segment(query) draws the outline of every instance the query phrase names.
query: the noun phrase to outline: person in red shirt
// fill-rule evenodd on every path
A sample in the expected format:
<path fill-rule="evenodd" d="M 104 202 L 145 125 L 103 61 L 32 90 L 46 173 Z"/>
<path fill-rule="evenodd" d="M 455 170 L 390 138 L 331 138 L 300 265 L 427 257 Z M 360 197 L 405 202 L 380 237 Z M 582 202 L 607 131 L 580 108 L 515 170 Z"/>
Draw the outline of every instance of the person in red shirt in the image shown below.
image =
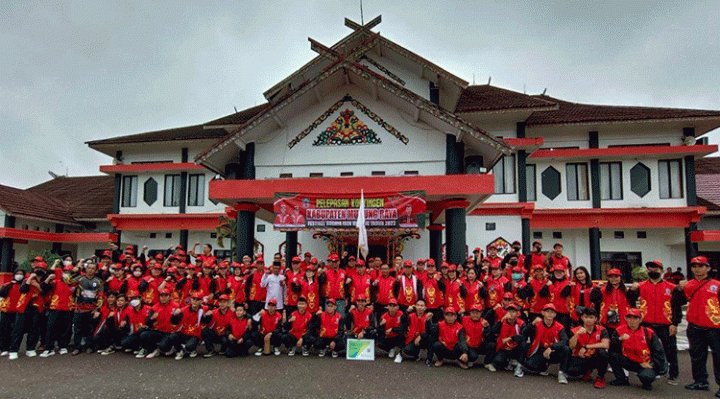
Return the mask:
<path fill-rule="evenodd" d="M 512 303 L 507 306 L 505 315 L 492 326 L 492 336 L 496 338 L 493 353 L 488 355 L 492 360 L 485 364 L 485 368 L 493 372 L 499 369 L 504 369 L 513 364 L 518 362 L 521 357 L 525 355 L 526 349 L 526 342 L 525 337 L 521 334 L 524 322 L 518 318 L 519 310 L 516 304 Z"/>
<path fill-rule="evenodd" d="M 539 241 L 534 241 L 532 245 L 532 250 L 524 259 L 524 263 L 526 270 L 533 270 L 535 265 L 545 265 L 546 255 L 542 251 L 542 243 Z"/>
<path fill-rule="evenodd" d="M 431 338 L 429 334 L 432 330 L 433 322 L 433 313 L 427 312 L 426 303 L 424 299 L 418 299 L 414 306 L 408 309 L 408 314 L 403 318 L 403 322 L 405 335 L 405 343 L 401 351 L 402 357 L 407 359 L 416 360 L 419 356 L 421 350 L 425 349 L 427 352 L 427 360 L 429 365 L 432 359 Z"/>
<path fill-rule="evenodd" d="M 490 263 L 490 267 L 496 267 L 501 268 L 501 264 L 503 260 L 503 258 L 502 258 L 497 255 L 498 249 L 496 245 L 492 244 L 488 246 L 488 254 L 485 259 L 488 259 Z"/>
<path fill-rule="evenodd" d="M 211 244 L 206 243 L 203 247 L 202 253 L 198 255 L 195 250 L 200 243 L 197 241 L 189 251 L 189 254 L 196 259 L 196 264 L 204 264 L 205 262 L 209 262 L 213 263 L 217 262 L 217 257 L 211 254 L 213 249 Z"/>
<path fill-rule="evenodd" d="M 170 320 L 171 324 L 178 325 L 177 329 L 170 339 L 174 348 L 177 352 L 175 359 L 180 361 L 184 356 L 187 351 L 191 358 L 197 356 L 197 347 L 200 341 L 202 328 L 201 324 L 202 316 L 208 310 L 206 306 L 202 306 L 203 295 L 198 291 L 192 295 L 190 304 L 174 310 L 173 315 Z"/>
<path fill-rule="evenodd" d="M 626 295 L 627 289 L 623 282 L 622 273 L 619 269 L 614 268 L 607 271 L 607 276 L 608 280 L 607 284 L 601 283 L 591 292 L 590 299 L 596 306 L 600 308 L 600 323 L 605 327 L 613 330 L 620 326 L 624 319 L 628 309 L 630 308 Z"/>
<path fill-rule="evenodd" d="M 703 256 L 697 256 L 690 260 L 690 269 L 694 278 L 688 281 L 682 279 L 678 284 L 676 289 L 680 291 L 682 302 L 688 301 L 688 308 L 686 316 L 688 322 L 687 335 L 690 347 L 689 351 L 690 355 L 692 374 L 694 382 L 684 387 L 689 390 L 709 390 L 707 366 L 708 347 L 712 352 L 714 371 L 714 376 L 716 383 L 720 384 L 720 281 L 709 276 L 711 268 L 707 258 Z M 720 398 L 720 390 L 715 395 Z"/>
<path fill-rule="evenodd" d="M 563 254 L 563 243 L 557 242 L 553 247 L 553 251 L 548 253 L 546 260 L 547 270 L 552 273 L 552 272 L 556 266 L 561 266 L 565 273 L 568 278 L 571 276 L 572 270 L 572 265 L 568 257 Z"/>
<path fill-rule="evenodd" d="M 493 309 L 496 305 L 501 304 L 504 293 L 512 290 L 512 284 L 504 275 L 498 264 L 496 265 L 491 264 L 491 274 L 486 277 L 485 285 L 488 292 L 486 300 L 486 308 Z"/>
<path fill-rule="evenodd" d="M 545 267 L 541 264 L 532 265 L 532 274 L 527 286 L 525 287 L 523 295 L 529 300 L 529 310 L 528 319 L 533 320 L 541 316 L 541 312 L 544 305 L 550 302 L 550 292 L 548 286 L 550 283 L 546 276 Z"/>
<path fill-rule="evenodd" d="M 355 304 L 348 313 L 344 319 L 344 323 L 346 331 L 346 336 L 350 338 L 363 339 L 373 339 L 376 333 L 375 320 L 372 308 L 367 306 L 367 298 L 363 293 L 357 296 Z"/>
<path fill-rule="evenodd" d="M 305 274 L 299 285 L 296 283 L 291 284 L 291 288 L 297 292 L 307 300 L 307 311 L 313 314 L 320 310 L 324 299 L 322 296 L 322 292 L 316 274 L 316 269 L 317 259 L 313 258 L 314 264 L 313 263 L 305 270 Z"/>
<path fill-rule="evenodd" d="M 427 310 L 433 314 L 432 318 L 434 323 L 438 322 L 442 312 L 440 309 L 444 303 L 444 292 L 445 286 L 441 275 L 436 270 L 435 262 L 432 258 L 427 261 L 427 277 L 423 283 L 423 294 L 422 296 L 426 304 Z"/>
<path fill-rule="evenodd" d="M 661 340 L 669 365 L 668 385 L 678 385 L 679 368 L 677 352 L 677 327 L 682 319 L 682 310 L 680 304 L 683 300 L 677 297 L 682 294 L 675 289 L 675 285 L 662 279 L 663 264 L 658 259 L 645 263 L 649 279 L 632 285 L 628 291 L 627 296 L 630 306 L 638 308 L 643 312 L 643 325 L 652 329 Z"/>
<path fill-rule="evenodd" d="M 247 356 L 252 345 L 252 321 L 247 317 L 245 309 L 243 306 L 237 306 L 234 311 L 234 316 L 231 320 L 227 346 L 226 357 L 231 358 L 241 356 Z"/>
<path fill-rule="evenodd" d="M 251 272 L 246 283 L 246 287 L 247 311 L 249 315 L 254 316 L 264 308 L 267 293 L 267 289 L 261 286 L 262 277 L 265 273 L 264 266 L 264 259 L 259 256 L 251 268 Z"/>
<path fill-rule="evenodd" d="M 218 308 L 210 311 L 204 314 L 202 322 L 207 325 L 202 330 L 201 335 L 206 349 L 205 358 L 213 357 L 217 352 L 214 347 L 220 345 L 219 355 L 224 355 L 226 351 L 228 341 L 227 336 L 229 333 L 229 328 L 231 319 L 235 314 L 229 306 L 230 302 L 230 296 L 223 294 L 218 297 Z"/>
<path fill-rule="evenodd" d="M 108 355 L 114 353 L 115 347 L 120 348 L 121 344 L 122 332 L 119 328 L 121 317 L 121 313 L 126 305 L 126 298 L 124 294 L 119 294 L 115 291 L 111 291 L 106 294 L 105 301 L 101 307 L 93 313 L 94 323 L 98 323 L 93 335 L 94 346 L 100 350 L 102 347 L 101 355 Z M 120 304 L 118 306 L 118 297 L 121 297 Z"/>
<path fill-rule="evenodd" d="M 465 332 L 465 336 L 468 349 L 468 367 L 472 367 L 474 363 L 478 360 L 480 355 L 485 355 L 484 360 L 486 364 L 491 360 L 488 355 L 490 351 L 488 346 L 490 331 L 490 324 L 480 316 L 483 308 L 480 304 L 470 306 L 469 315 L 463 316 L 461 323 Z"/>
<path fill-rule="evenodd" d="M 120 316 L 120 321 L 119 328 L 125 333 L 121 340 L 121 346 L 126 353 L 130 352 L 138 351 L 137 358 L 144 357 L 148 354 L 141 347 L 140 335 L 147 329 L 147 319 L 150 313 L 150 307 L 144 304 L 139 297 L 131 297 L 128 306 L 123 309 Z"/>
<path fill-rule="evenodd" d="M 253 337 L 254 344 L 259 348 L 254 356 L 270 356 L 271 346 L 274 350 L 273 351 L 276 356 L 280 355 L 279 346 L 282 344 L 281 339 L 281 328 L 282 314 L 277 311 L 277 301 L 274 297 L 267 301 L 267 309 L 264 309 L 254 316 L 254 320 L 258 323 L 258 329 L 254 332 Z"/>
<path fill-rule="evenodd" d="M 445 281 L 445 308 L 455 307 L 459 313 L 464 313 L 465 309 L 464 299 L 467 294 L 466 288 L 458 277 L 457 266 L 451 263 L 447 268 L 447 273 L 448 277 Z"/>
<path fill-rule="evenodd" d="M 296 256 L 291 259 L 291 268 L 285 271 L 287 285 L 286 292 L 286 297 L 284 303 L 284 311 L 287 319 L 297 308 L 297 304 L 300 296 L 300 292 L 292 290 L 293 282 L 297 287 L 304 274 L 301 264 L 301 260 L 300 257 Z"/>
<path fill-rule="evenodd" d="M 306 342 L 313 340 L 309 336 L 309 325 L 313 315 L 307 311 L 307 300 L 303 297 L 299 297 L 297 301 L 297 309 L 289 314 L 285 327 L 285 332 L 282 336 L 281 341 L 288 350 L 288 356 L 294 356 L 297 348 L 301 348 L 303 356 L 309 356 L 309 350 Z"/>
<path fill-rule="evenodd" d="M 565 373 L 567 362 L 571 352 L 568 346 L 568 338 L 565 327 L 555 319 L 558 314 L 553 303 L 547 303 L 542 310 L 542 317 L 535 320 L 530 324 L 526 324 L 523 332 L 526 342 L 530 342 L 529 351 L 520 359 L 515 371 L 515 377 L 523 377 L 525 370 L 535 373 L 546 374 L 550 364 L 558 363 L 561 367 L 557 377 L 560 384 L 568 384 L 567 377 Z"/>
<path fill-rule="evenodd" d="M 331 253 L 328 257 L 329 266 L 321 273 L 318 279 L 323 290 L 323 293 L 326 300 L 330 299 L 334 299 L 339 314 L 344 317 L 346 309 L 345 294 L 345 289 L 344 287 L 346 276 L 345 270 L 339 268 L 340 262 L 339 256 L 335 253 Z"/>
<path fill-rule="evenodd" d="M 426 265 L 427 261 L 424 259 L 417 259 L 416 264 L 415 270 L 414 272 L 418 279 L 424 284 L 424 283 L 427 278 L 427 274 Z M 433 263 L 434 265 L 434 260 Z"/>
<path fill-rule="evenodd" d="M 359 297 L 362 296 L 366 298 L 370 298 L 370 289 L 373 279 L 367 271 L 364 260 L 358 260 L 355 274 L 353 276 L 346 279 L 346 288 L 348 291 L 351 303 L 356 303 Z"/>
<path fill-rule="evenodd" d="M 228 279 L 228 287 L 230 291 L 229 295 L 231 300 L 235 305 L 235 307 L 240 306 L 246 307 L 245 289 L 245 285 L 247 281 L 245 275 L 243 275 L 241 263 L 233 262 L 233 266 L 232 275 Z"/>
<path fill-rule="evenodd" d="M 477 271 L 473 268 L 467 270 L 467 278 L 464 283 L 467 294 L 464 299 L 464 304 L 467 309 L 471 309 L 473 306 L 477 305 L 482 311 L 485 306 L 485 301 L 487 297 L 487 290 L 481 281 L 477 279 Z"/>
<path fill-rule="evenodd" d="M 413 261 L 408 260 L 403 263 L 403 272 L 397 279 L 393 286 L 393 295 L 397 299 L 400 309 L 403 313 L 407 313 L 407 308 L 415 304 L 416 301 L 421 297 L 422 289 L 422 283 L 413 272 Z"/>
<path fill-rule="evenodd" d="M 173 332 L 177 329 L 171 322 L 173 315 L 178 308 L 178 304 L 171 300 L 171 292 L 166 289 L 160 291 L 159 299 L 159 303 L 154 305 L 150 310 L 146 330 L 142 332 L 140 338 L 142 347 L 148 355 L 145 358 L 151 359 L 156 357 L 163 353 L 167 356 L 172 355 L 173 341 Z"/>
<path fill-rule="evenodd" d="M 159 302 L 159 287 L 165 279 L 162 275 L 163 271 L 161 263 L 154 263 L 150 271 L 150 275 L 143 278 L 138 287 L 141 294 L 141 299 L 144 304 L 151 306 Z"/>
<path fill-rule="evenodd" d="M 595 286 L 586 267 L 580 266 L 573 270 L 573 278 L 570 284 L 571 288 L 571 294 L 568 300 L 568 307 L 570 310 L 570 316 L 575 326 L 582 325 L 582 321 L 579 319 L 583 309 L 592 305 L 590 299 L 590 295 Z"/>
<path fill-rule="evenodd" d="M 393 288 L 396 278 L 391 275 L 389 265 L 385 264 L 380 266 L 380 274 L 371 286 L 372 293 L 375 298 L 375 305 L 374 309 L 377 321 L 381 318 L 385 308 L 388 306 L 391 300 L 396 299 L 393 293 Z"/>
<path fill-rule="evenodd" d="M 402 348 L 405 339 L 402 322 L 403 312 L 399 310 L 398 301 L 395 299 L 390 299 L 387 310 L 380 319 L 378 329 L 378 336 L 379 340 L 378 347 L 388 353 L 388 357 L 393 358 L 399 357 L 398 363 L 403 361 L 398 348 Z"/>
<path fill-rule="evenodd" d="M 605 387 L 605 376 L 607 372 L 608 362 L 608 351 L 610 343 L 610 338 L 607 329 L 597 324 L 598 319 L 596 309 L 589 307 L 583 307 L 580 317 L 582 324 L 572 329 L 572 335 L 569 340 L 569 347 L 572 353 L 565 371 L 569 376 L 578 377 L 582 376 L 582 381 L 591 381 L 593 371 L 597 369 L 597 376 L 594 385 L 595 388 L 602 389 Z"/>
<path fill-rule="evenodd" d="M 642 384 L 642 388 L 646 390 L 652 390 L 652 384 L 658 375 L 664 375 L 667 371 L 667 364 L 662 344 L 656 334 L 650 328 L 641 326 L 642 320 L 642 311 L 636 308 L 628 309 L 625 319 L 627 323 L 617 328 L 617 334 L 613 336 L 609 361 L 615 377 L 609 384 L 615 386 L 628 386 L 629 382 L 624 370 L 637 373 L 638 378 Z"/>
<path fill-rule="evenodd" d="M 332 298 L 326 299 L 326 310 L 318 313 L 312 318 L 309 330 L 314 339 L 313 346 L 318 352 L 319 357 L 324 357 L 327 351 L 330 350 L 333 358 L 337 358 L 343 347 L 344 338 L 342 329 L 340 329 L 342 317 L 337 310 L 336 301 Z"/>
<path fill-rule="evenodd" d="M 61 267 L 55 267 L 53 272 L 46 278 L 45 282 L 50 298 L 50 302 L 48 306 L 48 322 L 45 341 L 45 350 L 39 357 L 48 357 L 55 354 L 55 344 L 57 344 L 60 354 L 67 354 L 72 332 L 73 304 L 73 291 L 70 282 L 74 268 L 72 264 Z"/>
<path fill-rule="evenodd" d="M 469 360 L 467 343 L 466 342 L 466 335 L 462 325 L 457 322 L 457 309 L 454 307 L 449 307 L 444 310 L 444 319 L 432 327 L 434 339 L 432 353 L 437 359 L 433 366 L 438 367 L 442 366 L 446 360 L 456 360 L 462 369 L 467 369 Z"/>
<path fill-rule="evenodd" d="M 575 310 L 571 300 L 572 288 L 569 283 L 571 283 L 566 274 L 566 270 L 562 265 L 555 264 L 551 270 L 552 275 L 549 287 L 550 295 L 550 301 L 555 307 L 557 314 L 555 320 L 564 326 L 567 332 L 570 331 L 572 320 L 571 322 L 570 312 Z"/>

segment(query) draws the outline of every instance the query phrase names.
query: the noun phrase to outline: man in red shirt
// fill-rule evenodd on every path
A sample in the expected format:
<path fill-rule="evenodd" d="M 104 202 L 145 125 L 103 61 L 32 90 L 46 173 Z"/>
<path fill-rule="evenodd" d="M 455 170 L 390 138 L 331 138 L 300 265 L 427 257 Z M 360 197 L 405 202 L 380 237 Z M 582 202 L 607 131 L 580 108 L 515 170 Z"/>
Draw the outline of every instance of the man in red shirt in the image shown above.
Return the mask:
<path fill-rule="evenodd" d="M 360 339 L 374 339 L 376 330 L 375 325 L 375 318 L 371 307 L 367 307 L 367 297 L 363 294 L 357 295 L 356 305 L 352 307 L 346 316 L 344 322 L 348 337 Z"/>
<path fill-rule="evenodd" d="M 434 314 L 426 312 L 426 302 L 422 299 L 418 299 L 414 306 L 408 309 L 408 314 L 404 315 L 402 322 L 405 335 L 405 344 L 401 352 L 402 357 L 408 358 L 413 360 L 417 359 L 422 349 L 428 350 L 428 361 L 431 361 L 432 355 L 430 348 L 430 339 L 429 332 L 431 331 L 433 323 L 432 318 Z"/>
<path fill-rule="evenodd" d="M 307 302 L 304 297 L 300 297 L 297 301 L 297 309 L 290 314 L 285 327 L 286 332 L 282 336 L 282 342 L 288 350 L 288 356 L 294 356 L 296 352 L 296 348 L 301 348 L 302 350 L 303 356 L 308 356 L 309 352 L 307 346 L 309 328 L 309 324 L 313 315 L 307 311 Z"/>
<path fill-rule="evenodd" d="M 314 337 L 314 348 L 319 351 L 319 357 L 324 357 L 327 351 L 330 350 L 333 358 L 337 358 L 343 347 L 344 338 L 342 335 L 341 323 L 342 317 L 337 310 L 336 301 L 332 298 L 328 298 L 326 302 L 326 310 L 315 315 L 310 323 L 312 323 L 309 329 Z"/>
<path fill-rule="evenodd" d="M 402 324 L 403 312 L 399 310 L 398 301 L 395 299 L 391 299 L 387 307 L 388 311 L 384 313 L 380 320 L 378 330 L 379 342 L 378 346 L 383 350 L 387 351 L 390 358 L 396 358 L 396 363 L 403 361 L 398 349 L 404 345 L 404 333 Z"/>
<path fill-rule="evenodd" d="M 585 307 L 582 312 L 580 317 L 582 324 L 572 329 L 573 334 L 569 340 L 569 347 L 572 352 L 566 371 L 567 374 L 574 377 L 582 376 L 582 381 L 591 381 L 592 371 L 597 370 L 597 376 L 594 384 L 595 388 L 602 389 L 605 387 L 605 376 L 607 372 L 608 360 L 608 352 L 610 341 L 608 331 L 604 327 L 597 325 L 598 319 L 596 309 L 589 307 Z"/>
<path fill-rule="evenodd" d="M 237 306 L 234 311 L 234 316 L 231 320 L 228 337 L 228 343 L 226 355 L 229 358 L 240 356 L 247 356 L 252 345 L 252 335 L 251 330 L 252 324 L 251 320 L 247 317 L 244 306 Z"/>
<path fill-rule="evenodd" d="M 185 353 L 189 352 L 191 358 L 197 356 L 196 350 L 201 338 L 201 325 L 202 315 L 207 311 L 207 307 L 202 305 L 203 295 L 199 292 L 195 292 L 191 298 L 191 304 L 186 306 L 181 309 L 175 309 L 170 321 L 173 324 L 179 326 L 171 339 L 176 350 L 178 350 L 175 359 L 180 360 L 184 357 Z"/>
<path fill-rule="evenodd" d="M 319 281 L 326 299 L 334 299 L 339 314 L 343 317 L 345 313 L 345 290 L 344 286 L 346 277 L 345 270 L 339 268 L 340 260 L 338 254 L 333 253 L 328 256 L 329 267 L 319 276 Z"/>
<path fill-rule="evenodd" d="M 227 336 L 229 333 L 229 328 L 232 317 L 234 317 L 234 312 L 229 308 L 230 298 L 226 293 L 219 296 L 219 307 L 204 314 L 202 322 L 208 326 L 202 329 L 201 335 L 205 344 L 206 352 L 203 357 L 208 358 L 214 356 L 216 352 L 215 348 L 216 344 L 220 346 L 220 356 L 225 354 L 228 342 Z"/>
<path fill-rule="evenodd" d="M 643 390 L 652 390 L 652 385 L 657 375 L 661 375 L 667 372 L 666 358 L 660 341 L 656 334 L 649 328 L 641 326 L 642 318 L 642 310 L 635 308 L 630 308 L 625 317 L 626 323 L 617 328 L 617 335 L 613 335 L 613 344 L 610 348 L 618 348 L 619 350 L 610 352 L 610 362 L 615 378 L 610 384 L 616 386 L 629 386 L 628 378 L 625 373 L 624 369 L 633 372 L 637 372 L 638 379 L 641 381 Z"/>
<path fill-rule="evenodd" d="M 253 335 L 254 344 L 259 348 L 254 356 L 270 355 L 270 350 L 273 346 L 275 356 L 280 355 L 281 335 L 281 328 L 280 324 L 282 320 L 282 314 L 277 311 L 277 301 L 274 297 L 267 301 L 267 309 L 260 310 L 260 313 L 254 316 L 254 320 L 258 323 L 258 329 Z"/>
<path fill-rule="evenodd" d="M 505 307 L 506 313 L 502 318 L 493 325 L 492 332 L 496 340 L 493 354 L 488 356 L 492 358 L 491 362 L 485 364 L 485 368 L 493 372 L 498 369 L 503 369 L 507 368 L 509 364 L 516 363 L 525 354 L 526 348 L 525 337 L 521 334 L 524 323 L 518 317 L 518 305 L 511 303 Z"/>
<path fill-rule="evenodd" d="M 434 365 L 436 367 L 442 366 L 446 360 L 457 360 L 461 368 L 467 369 L 469 360 L 466 339 L 466 335 L 462 325 L 457 322 L 457 310 L 453 307 L 447 307 L 444 312 L 444 319 L 433 327 L 434 336 L 436 332 L 436 340 L 433 345 L 433 355 L 438 358 Z"/>
<path fill-rule="evenodd" d="M 140 338 L 142 347 L 148 355 L 145 358 L 152 359 L 164 352 L 168 356 L 172 354 L 172 335 L 176 328 L 170 321 L 178 305 L 170 300 L 171 293 L 168 289 L 160 290 L 159 302 L 150 309 L 148 321 L 147 325 L 148 329 L 141 333 Z"/>
<path fill-rule="evenodd" d="M 560 370 L 558 374 L 558 382 L 563 385 L 568 383 L 564 370 L 566 369 L 566 363 L 570 353 L 567 334 L 565 328 L 562 324 L 555 320 L 557 313 L 555 306 L 551 303 L 547 303 L 542 310 L 542 316 L 526 326 L 523 331 L 523 335 L 530 344 L 529 350 L 521 359 L 515 370 L 515 377 L 523 377 L 524 374 L 523 369 L 546 376 L 549 365 L 555 363 L 560 364 Z"/>
<path fill-rule="evenodd" d="M 478 360 L 480 355 L 485 355 L 484 361 L 487 365 L 491 360 L 488 355 L 489 351 L 488 344 L 488 337 L 490 333 L 489 324 L 486 320 L 481 317 L 481 313 L 483 309 L 482 305 L 477 304 L 470 306 L 469 315 L 463 316 L 462 323 L 466 338 L 466 342 L 468 347 L 468 366 L 471 367 Z"/>
<path fill-rule="evenodd" d="M 688 308 L 686 316 L 688 322 L 687 335 L 690 346 L 691 365 L 694 382 L 684 387 L 690 390 L 709 390 L 708 381 L 707 365 L 708 347 L 712 350 L 714 370 L 714 376 L 716 383 L 720 384 L 720 281 L 709 276 L 711 268 L 707 258 L 703 256 L 697 256 L 691 260 L 690 266 L 694 279 L 687 281 L 680 281 L 677 287 L 684 295 L 688 303 Z M 720 390 L 715 395 L 720 398 Z"/>

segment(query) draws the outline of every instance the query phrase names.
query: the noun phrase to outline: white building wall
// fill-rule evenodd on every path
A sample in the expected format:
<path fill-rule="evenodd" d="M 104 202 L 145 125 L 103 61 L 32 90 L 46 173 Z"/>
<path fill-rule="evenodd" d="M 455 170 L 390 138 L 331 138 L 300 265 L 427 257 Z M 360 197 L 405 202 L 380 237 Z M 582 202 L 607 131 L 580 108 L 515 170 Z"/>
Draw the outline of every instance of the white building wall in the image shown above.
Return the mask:
<path fill-rule="evenodd" d="M 468 248 L 470 254 L 474 248 L 479 247 L 485 251 L 485 247 L 494 240 L 500 237 L 511 243 L 516 240 L 522 241 L 521 218 L 518 216 L 497 216 L 492 215 L 488 216 L 467 216 L 466 221 L 466 241 Z M 487 230 L 487 223 L 495 223 L 495 230 Z"/>
<path fill-rule="evenodd" d="M 164 206 L 165 186 L 165 175 L 178 175 L 182 172 L 176 172 L 152 173 L 137 174 L 138 178 L 138 187 L 135 207 L 120 207 L 120 213 L 137 214 L 175 214 L 179 213 L 179 206 Z M 194 170 L 188 172 L 188 180 L 190 175 L 204 174 L 204 197 L 202 206 L 186 206 L 186 213 L 220 213 L 224 211 L 224 206 L 221 204 L 215 205 L 208 199 L 209 193 L 209 181 L 215 176 L 212 172 L 205 170 Z M 148 205 L 144 200 L 144 185 L 150 178 L 154 179 L 158 185 L 157 192 L 157 199 L 152 205 Z M 187 194 L 185 200 L 187 204 Z"/>
<path fill-rule="evenodd" d="M 409 71 L 387 58 L 372 54 L 371 58 L 383 67 L 404 81 L 405 83 L 403 87 L 423 98 L 429 101 L 429 80 L 419 77 L 417 71 Z M 360 63 L 377 73 L 386 77 L 392 81 L 398 83 L 397 81 L 375 66 L 363 58 Z"/>

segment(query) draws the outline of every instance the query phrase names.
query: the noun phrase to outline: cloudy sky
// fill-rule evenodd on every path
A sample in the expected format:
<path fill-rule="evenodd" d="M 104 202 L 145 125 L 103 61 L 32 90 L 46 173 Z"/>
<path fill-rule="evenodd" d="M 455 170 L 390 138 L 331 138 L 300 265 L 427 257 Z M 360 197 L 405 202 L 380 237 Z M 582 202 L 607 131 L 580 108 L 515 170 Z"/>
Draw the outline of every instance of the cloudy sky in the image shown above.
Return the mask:
<path fill-rule="evenodd" d="M 0 1 L 0 158 L 0 184 L 24 188 L 49 180 L 48 171 L 74 176 L 98 174 L 98 165 L 109 164 L 111 159 L 88 148 L 84 141 L 202 123 L 263 102 L 262 93 L 315 56 L 306 40 L 309 36 L 329 46 L 351 32 L 342 24 L 345 17 L 360 22 L 360 0 L 306 1 L 116 1 Z M 493 85 L 535 95 L 546 89 L 548 95 L 575 102 L 720 110 L 720 44 L 717 39 L 716 17 L 720 11 L 720 2 L 683 1 L 675 2 L 571 2 L 397 1 L 363 0 L 365 22 L 381 14 L 383 22 L 374 30 L 468 81 L 484 85 L 491 76 Z M 720 143 L 720 132 L 710 135 L 712 143 Z"/>

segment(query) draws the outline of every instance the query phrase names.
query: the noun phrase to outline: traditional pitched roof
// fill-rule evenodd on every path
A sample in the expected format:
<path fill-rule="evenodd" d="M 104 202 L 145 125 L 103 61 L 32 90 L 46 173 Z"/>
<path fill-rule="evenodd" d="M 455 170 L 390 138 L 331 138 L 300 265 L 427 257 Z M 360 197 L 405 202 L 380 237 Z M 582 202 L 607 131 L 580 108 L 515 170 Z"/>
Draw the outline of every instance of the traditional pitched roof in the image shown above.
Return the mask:
<path fill-rule="evenodd" d="M 253 117 L 264 110 L 269 107 L 270 103 L 265 103 L 260 105 L 249 108 L 226 116 L 206 123 L 204 125 L 206 128 L 214 126 L 237 125 L 241 125 L 249 121 Z"/>
<path fill-rule="evenodd" d="M 702 174 L 700 175 L 696 175 L 696 191 L 698 198 L 698 205 L 706 206 L 710 210 L 720 210 L 720 174 Z"/>
<path fill-rule="evenodd" d="M 77 221 L 102 219 L 106 220 L 107 215 L 112 213 L 114 180 L 112 176 L 102 175 L 98 176 L 72 177 L 59 177 L 25 190 L 47 198 L 52 198 L 58 202 L 62 203 L 68 216 Z"/>
<path fill-rule="evenodd" d="M 77 222 L 68 215 L 62 202 L 39 194 L 28 190 L 23 190 L 7 186 L 0 185 L 0 207 L 5 213 L 15 216 L 23 216 L 38 219 L 53 221 L 61 223 L 77 224 Z"/>
<path fill-rule="evenodd" d="M 529 95 L 489 85 L 484 85 L 470 86 L 464 89 L 456 106 L 455 113 L 483 112 L 507 110 L 533 109 L 544 110 L 552 110 L 557 108 L 557 104 L 553 101 L 534 97 Z"/>
<path fill-rule="evenodd" d="M 575 103 L 561 100 L 545 95 L 538 95 L 534 98 L 558 103 L 559 108 L 554 111 L 534 112 L 527 120 L 527 126 L 560 125 L 598 123 L 670 120 L 676 119 L 680 120 L 685 119 L 689 120 L 706 118 L 715 119 L 720 119 L 720 111 L 686 109 L 625 106 L 596 105 Z"/>
<path fill-rule="evenodd" d="M 90 147 L 101 145 L 123 144 L 132 143 L 155 142 L 167 141 L 188 140 L 215 139 L 223 137 L 227 134 L 227 131 L 221 128 L 205 129 L 202 124 L 196 125 L 155 131 L 143 133 L 85 142 Z"/>
<path fill-rule="evenodd" d="M 709 174 L 720 175 L 720 157 L 706 157 L 695 161 L 695 171 L 696 175 L 704 175 Z M 718 183 L 720 184 L 720 180 Z"/>

